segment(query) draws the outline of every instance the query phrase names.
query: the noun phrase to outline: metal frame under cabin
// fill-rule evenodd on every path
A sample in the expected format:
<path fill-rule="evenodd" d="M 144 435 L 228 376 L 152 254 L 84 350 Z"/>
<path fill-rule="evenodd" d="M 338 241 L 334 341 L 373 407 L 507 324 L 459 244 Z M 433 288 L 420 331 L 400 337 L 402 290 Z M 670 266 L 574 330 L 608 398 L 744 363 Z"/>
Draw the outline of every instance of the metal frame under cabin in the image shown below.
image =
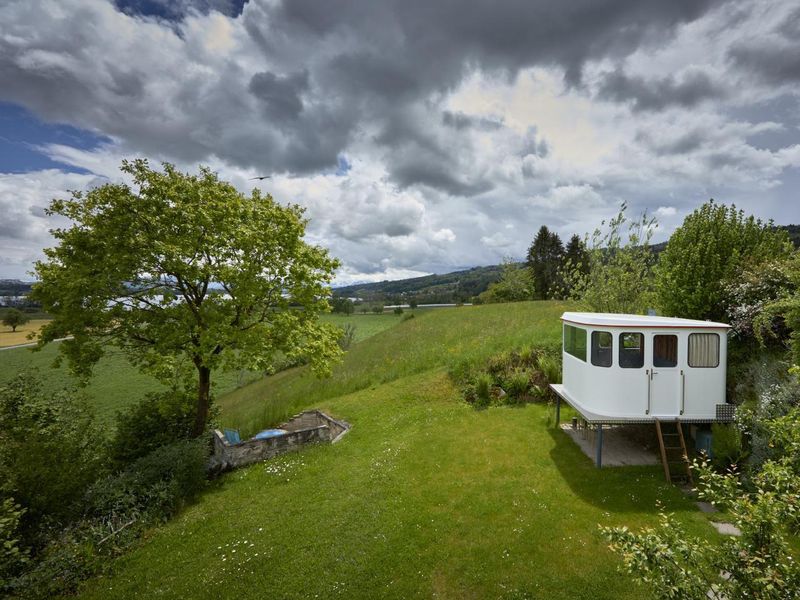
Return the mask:
<path fill-rule="evenodd" d="M 575 409 L 587 425 L 595 428 L 596 467 L 602 467 L 603 427 L 633 423 L 672 422 L 702 424 L 732 421 L 733 406 L 726 403 L 725 394 L 728 325 L 714 322 L 651 316 L 616 314 L 565 312 L 562 316 L 562 384 L 550 384 L 556 396 L 556 425 L 560 425 L 560 405 L 562 400 Z"/>

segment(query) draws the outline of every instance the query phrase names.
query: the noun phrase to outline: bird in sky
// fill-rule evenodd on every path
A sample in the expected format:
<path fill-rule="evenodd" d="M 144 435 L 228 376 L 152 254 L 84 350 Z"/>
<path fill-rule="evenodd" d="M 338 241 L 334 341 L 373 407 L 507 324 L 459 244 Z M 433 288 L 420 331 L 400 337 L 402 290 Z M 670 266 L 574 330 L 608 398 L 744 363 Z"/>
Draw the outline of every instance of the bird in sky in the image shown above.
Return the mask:
<path fill-rule="evenodd" d="M 271 178 L 271 175 L 268 175 L 264 176 L 257 176 L 249 179 L 252 180 L 262 180 Z"/>

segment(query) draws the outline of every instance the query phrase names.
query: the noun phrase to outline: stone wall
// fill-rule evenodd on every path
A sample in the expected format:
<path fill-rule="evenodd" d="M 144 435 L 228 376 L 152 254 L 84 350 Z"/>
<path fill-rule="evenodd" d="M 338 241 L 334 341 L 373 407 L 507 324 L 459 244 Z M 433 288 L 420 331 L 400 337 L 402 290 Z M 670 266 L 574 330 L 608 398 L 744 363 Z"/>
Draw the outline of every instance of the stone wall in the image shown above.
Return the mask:
<path fill-rule="evenodd" d="M 220 430 L 214 430 L 213 435 L 214 451 L 209 464 L 210 470 L 216 472 L 228 470 L 269 459 L 285 453 L 297 450 L 309 443 L 337 442 L 350 428 L 346 422 L 336 420 L 317 410 L 300 413 L 279 427 L 288 433 L 260 440 L 250 439 L 231 445 Z"/>

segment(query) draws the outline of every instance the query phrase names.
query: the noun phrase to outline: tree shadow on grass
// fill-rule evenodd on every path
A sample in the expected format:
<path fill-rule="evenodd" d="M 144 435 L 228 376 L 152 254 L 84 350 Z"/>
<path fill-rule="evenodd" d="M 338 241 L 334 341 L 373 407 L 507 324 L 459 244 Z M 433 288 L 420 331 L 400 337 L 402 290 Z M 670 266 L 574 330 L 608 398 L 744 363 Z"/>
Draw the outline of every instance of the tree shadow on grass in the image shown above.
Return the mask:
<path fill-rule="evenodd" d="M 596 468 L 593 461 L 587 457 L 577 445 L 559 428 L 549 425 L 548 432 L 554 444 L 549 454 L 556 468 L 572 491 L 584 501 L 609 513 L 650 512 L 655 511 L 659 501 L 668 512 L 690 511 L 697 511 L 689 499 L 675 486 L 665 483 L 661 466 L 632 466 Z"/>

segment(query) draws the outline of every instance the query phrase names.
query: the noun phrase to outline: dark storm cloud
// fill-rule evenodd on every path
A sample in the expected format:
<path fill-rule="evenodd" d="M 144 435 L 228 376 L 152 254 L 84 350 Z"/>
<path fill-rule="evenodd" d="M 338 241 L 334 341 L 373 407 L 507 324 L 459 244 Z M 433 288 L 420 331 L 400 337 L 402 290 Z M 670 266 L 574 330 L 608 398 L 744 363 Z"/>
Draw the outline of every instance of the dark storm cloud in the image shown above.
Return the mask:
<path fill-rule="evenodd" d="M 229 16 L 235 16 L 239 14 L 247 0 L 114 0 L 114 4 L 123 12 L 127 14 L 157 17 L 170 20 L 179 20 L 186 16 L 191 10 L 204 14 L 214 10 Z"/>
<path fill-rule="evenodd" d="M 251 79 L 248 88 L 251 93 L 263 103 L 264 112 L 268 118 L 281 122 L 285 119 L 296 119 L 303 109 L 303 103 L 301 95 L 308 87 L 308 72 L 303 72 L 283 77 L 279 77 L 269 72 L 255 73 Z"/>
<path fill-rule="evenodd" d="M 690 108 L 704 101 L 723 97 L 724 93 L 722 86 L 716 83 L 704 72 L 695 70 L 687 73 L 678 79 L 672 76 L 656 79 L 647 79 L 643 77 L 626 75 L 622 70 L 618 69 L 603 76 L 596 95 L 602 99 L 617 102 L 629 102 L 634 111 L 658 111 L 674 106 Z"/>
<path fill-rule="evenodd" d="M 728 55 L 734 64 L 766 83 L 780 85 L 800 81 L 800 37 L 796 37 L 792 42 L 778 42 L 771 40 L 765 40 L 737 45 L 729 50 Z"/>

